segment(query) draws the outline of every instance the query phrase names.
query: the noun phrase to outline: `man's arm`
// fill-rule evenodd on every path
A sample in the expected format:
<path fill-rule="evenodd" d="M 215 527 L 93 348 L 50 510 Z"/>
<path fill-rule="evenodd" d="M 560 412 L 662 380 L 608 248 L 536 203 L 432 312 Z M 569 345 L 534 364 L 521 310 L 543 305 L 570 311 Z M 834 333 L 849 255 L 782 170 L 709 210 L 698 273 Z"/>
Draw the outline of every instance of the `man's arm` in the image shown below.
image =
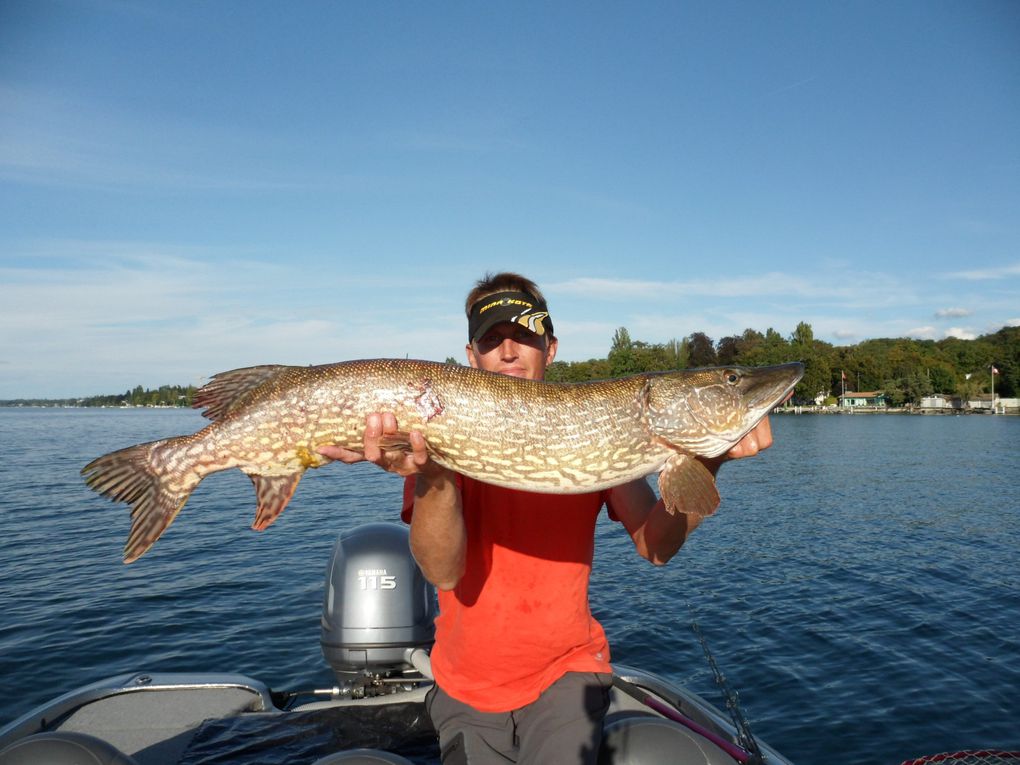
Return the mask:
<path fill-rule="evenodd" d="M 397 433 L 397 423 L 393 413 L 374 413 L 366 418 L 363 453 L 331 446 L 320 447 L 318 451 L 323 455 L 349 464 L 364 461 L 372 462 L 385 470 L 404 476 L 416 476 L 414 508 L 410 529 L 410 544 L 412 553 L 426 578 L 440 589 L 452 589 L 463 574 L 466 550 L 466 535 L 462 512 L 461 495 L 452 472 L 432 461 L 427 451 L 425 439 L 418 430 L 410 433 L 411 452 L 382 450 L 379 442 L 383 437 Z"/>
<path fill-rule="evenodd" d="M 703 521 L 701 516 L 684 514 L 672 515 L 667 511 L 661 499 L 657 499 L 647 480 L 643 478 L 610 489 L 608 504 L 615 515 L 623 524 L 632 538 L 638 553 L 655 565 L 664 565 L 683 545 L 690 534 Z M 773 442 L 769 420 L 765 418 L 724 456 L 703 461 L 714 476 L 723 462 L 756 455 L 759 451 L 770 447 Z"/>
<path fill-rule="evenodd" d="M 451 471 L 436 465 L 437 471 L 419 473 L 416 477 L 414 508 L 411 520 L 410 535 L 411 550 L 425 577 L 439 589 L 450 590 L 456 586 L 464 572 L 466 556 L 466 531 L 463 517 L 461 492 Z"/>

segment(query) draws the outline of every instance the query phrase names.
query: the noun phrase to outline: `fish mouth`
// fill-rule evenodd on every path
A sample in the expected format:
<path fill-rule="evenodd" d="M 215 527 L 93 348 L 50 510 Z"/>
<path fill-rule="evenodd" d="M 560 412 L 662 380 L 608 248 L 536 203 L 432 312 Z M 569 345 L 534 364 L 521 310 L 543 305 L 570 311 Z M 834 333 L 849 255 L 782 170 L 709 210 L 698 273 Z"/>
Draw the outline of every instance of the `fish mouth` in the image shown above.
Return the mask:
<path fill-rule="evenodd" d="M 749 408 L 756 411 L 760 408 L 767 410 L 784 402 L 791 397 L 796 386 L 802 378 L 804 373 L 804 365 L 800 362 L 793 362 L 754 370 L 751 373 L 752 380 L 751 384 Z"/>
<path fill-rule="evenodd" d="M 796 386 L 804 375 L 804 365 L 798 361 L 785 364 L 754 370 L 751 373 L 750 389 L 747 394 L 749 400 L 747 408 L 752 417 L 744 434 L 752 429 L 775 407 L 790 399 Z"/>
<path fill-rule="evenodd" d="M 711 457 L 719 456 L 730 449 L 752 430 L 777 406 L 791 397 L 796 386 L 804 375 L 804 365 L 798 361 L 775 366 L 756 368 L 739 368 L 744 377 L 741 383 L 744 387 L 745 415 L 738 427 L 729 432 L 717 432 L 709 440 L 712 445 L 704 444 L 699 452 L 702 456 Z"/>

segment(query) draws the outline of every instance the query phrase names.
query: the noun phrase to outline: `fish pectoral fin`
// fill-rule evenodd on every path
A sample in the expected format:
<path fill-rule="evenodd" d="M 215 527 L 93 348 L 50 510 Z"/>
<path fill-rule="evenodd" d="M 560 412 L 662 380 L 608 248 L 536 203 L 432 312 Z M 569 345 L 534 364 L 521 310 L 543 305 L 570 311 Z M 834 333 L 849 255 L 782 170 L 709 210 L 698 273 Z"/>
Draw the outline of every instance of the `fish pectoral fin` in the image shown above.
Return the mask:
<path fill-rule="evenodd" d="M 387 451 L 402 451 L 410 453 L 413 450 L 410 442 L 410 434 L 407 432 L 399 431 L 394 433 L 381 436 L 379 440 L 379 445 L 382 450 Z"/>
<path fill-rule="evenodd" d="M 708 516 L 715 512 L 720 502 L 714 476 L 703 463 L 694 457 L 684 454 L 677 454 L 670 457 L 659 476 L 659 491 L 668 512 L 674 515 L 679 513 L 703 516 Z"/>
<path fill-rule="evenodd" d="M 276 520 L 286 507 L 292 497 L 303 474 L 304 470 L 286 475 L 269 475 L 249 474 L 257 492 L 257 510 L 255 520 L 252 526 L 254 530 L 261 531 L 267 528 Z"/>

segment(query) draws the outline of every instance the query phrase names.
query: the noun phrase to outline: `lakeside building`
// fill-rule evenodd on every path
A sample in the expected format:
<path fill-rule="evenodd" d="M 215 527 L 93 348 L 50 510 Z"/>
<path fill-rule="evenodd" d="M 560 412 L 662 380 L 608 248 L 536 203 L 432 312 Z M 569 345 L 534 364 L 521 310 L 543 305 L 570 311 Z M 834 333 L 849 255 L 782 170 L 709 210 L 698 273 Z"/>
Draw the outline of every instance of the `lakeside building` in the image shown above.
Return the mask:
<path fill-rule="evenodd" d="M 933 394 L 922 398 L 919 405 L 920 410 L 933 411 L 949 411 L 961 408 L 962 403 L 959 398 L 951 397 L 944 394 Z"/>
<path fill-rule="evenodd" d="M 986 411 L 1003 414 L 1011 413 L 1016 414 L 1020 408 L 1020 399 L 1014 398 L 1002 398 L 998 394 L 982 393 L 969 400 L 959 404 L 960 408 L 975 411 Z M 957 405 L 958 400 L 954 400 L 954 405 Z"/>
<path fill-rule="evenodd" d="M 871 392 L 848 392 L 844 393 L 839 396 L 839 407 L 848 409 L 859 408 L 884 409 L 887 405 L 887 403 L 884 391 L 873 391 Z"/>
<path fill-rule="evenodd" d="M 992 394 L 981 393 L 969 399 L 941 394 L 935 394 L 922 398 L 918 408 L 921 412 L 992 412 L 998 414 L 1015 414 L 1020 413 L 1020 399 L 1014 398 L 1003 398 L 997 395 L 992 400 Z"/>
<path fill-rule="evenodd" d="M 980 393 L 975 396 L 964 403 L 963 408 L 974 410 L 984 410 L 993 411 L 998 397 L 992 394 Z"/>

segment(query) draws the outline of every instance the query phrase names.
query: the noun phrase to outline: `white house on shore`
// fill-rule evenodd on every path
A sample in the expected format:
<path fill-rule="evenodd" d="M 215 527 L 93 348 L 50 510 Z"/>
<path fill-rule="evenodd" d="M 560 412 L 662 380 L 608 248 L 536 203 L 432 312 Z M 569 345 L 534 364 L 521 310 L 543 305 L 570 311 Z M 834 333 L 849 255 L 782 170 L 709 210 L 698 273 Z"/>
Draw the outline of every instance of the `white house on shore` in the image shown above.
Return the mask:
<path fill-rule="evenodd" d="M 993 402 L 991 394 L 984 393 L 967 400 L 942 394 L 934 394 L 922 398 L 918 408 L 923 411 L 935 412 L 944 411 L 960 411 L 983 412 L 991 411 L 1002 414 L 1014 414 L 1020 411 L 1020 399 L 1012 398 L 1003 398 L 996 395 Z"/>
<path fill-rule="evenodd" d="M 871 392 L 848 392 L 844 393 L 839 396 L 839 404 L 841 408 L 885 408 L 887 404 L 884 391 L 873 391 Z"/>
<path fill-rule="evenodd" d="M 919 408 L 923 410 L 934 410 L 938 411 L 945 410 L 951 410 L 959 408 L 959 399 L 955 399 L 943 394 L 934 394 L 927 396 L 921 398 Z"/>

